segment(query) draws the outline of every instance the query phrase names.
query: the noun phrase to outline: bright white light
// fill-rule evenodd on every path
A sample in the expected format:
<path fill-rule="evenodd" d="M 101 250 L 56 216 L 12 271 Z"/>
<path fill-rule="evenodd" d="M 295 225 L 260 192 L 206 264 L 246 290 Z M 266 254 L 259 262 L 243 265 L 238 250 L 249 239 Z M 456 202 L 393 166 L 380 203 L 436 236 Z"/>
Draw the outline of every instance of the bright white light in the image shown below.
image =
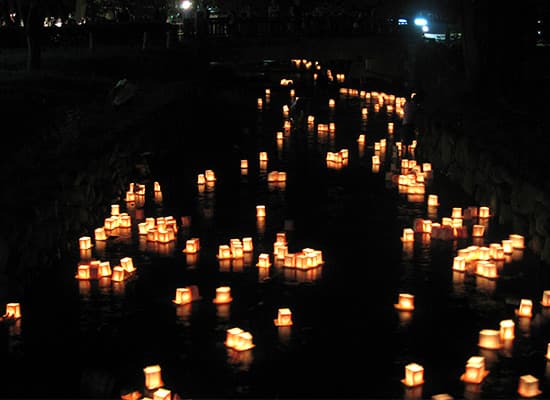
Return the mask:
<path fill-rule="evenodd" d="M 181 4 L 181 8 L 184 10 L 188 10 L 191 6 L 192 5 L 191 1 L 187 0 L 183 0 Z"/>
<path fill-rule="evenodd" d="M 424 25 L 423 27 L 422 25 L 422 30 L 423 32 L 427 32 L 429 31 L 429 27 L 428 25 Z"/>
<path fill-rule="evenodd" d="M 408 23 L 407 19 L 403 18 L 399 18 L 398 21 L 398 25 L 407 25 Z"/>
<path fill-rule="evenodd" d="M 423 26 L 427 25 L 427 20 L 424 18 L 419 17 L 414 19 L 414 24 L 418 26 Z"/>

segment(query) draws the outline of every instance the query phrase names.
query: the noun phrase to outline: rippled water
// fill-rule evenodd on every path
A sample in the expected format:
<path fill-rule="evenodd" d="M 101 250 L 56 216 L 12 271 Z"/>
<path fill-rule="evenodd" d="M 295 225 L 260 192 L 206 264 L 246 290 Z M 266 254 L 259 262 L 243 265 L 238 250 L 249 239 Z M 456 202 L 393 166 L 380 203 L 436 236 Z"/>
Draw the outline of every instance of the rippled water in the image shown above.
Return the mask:
<path fill-rule="evenodd" d="M 316 116 L 316 123 L 336 122 L 336 133 L 323 136 L 301 124 L 285 135 L 282 146 L 277 146 L 276 132 L 283 130 L 282 106 L 290 103 L 289 88 L 276 85 L 279 78 L 295 72 L 288 64 L 282 69 L 270 69 L 272 97 L 262 110 L 256 109 L 256 99 L 264 96 L 264 81 L 253 83 L 245 89 L 252 107 L 243 110 L 243 129 L 235 147 L 213 159 L 187 161 L 177 148 L 171 157 L 155 160 L 154 170 L 165 172 L 153 178 L 162 184 L 162 201 L 153 201 L 152 182 L 148 182 L 145 208 L 131 211 L 134 227 L 92 250 L 92 257 L 117 264 L 122 257 L 132 257 L 138 272 L 128 281 L 118 284 L 105 280 L 80 281 L 75 279 L 78 254 L 59 267 L 60 274 L 42 283 L 21 302 L 24 316 L 17 324 L 1 324 L 4 362 L 12 368 L 1 378 L 8 397 L 118 397 L 123 391 L 144 390 L 143 367 L 160 364 L 165 387 L 185 398 L 225 398 L 229 397 L 300 398 L 414 398 L 443 393 L 470 398 L 515 398 L 519 376 L 529 373 L 539 378 L 542 391 L 549 391 L 545 353 L 549 335 L 548 312 L 538 305 L 549 279 L 547 271 L 529 251 L 518 251 L 500 267 L 498 280 L 488 280 L 471 273 L 453 273 L 451 265 L 457 249 L 470 245 L 473 239 L 443 240 L 416 240 L 411 250 L 404 247 L 400 239 L 403 228 L 412 226 L 414 218 L 428 218 L 426 201 L 412 202 L 386 178 L 392 162 L 393 139 L 386 130 L 387 122 L 400 120 L 355 97 L 339 96 L 337 85 L 325 88 L 296 81 L 296 94 L 306 97 L 306 112 Z M 322 250 L 325 264 L 305 272 L 276 265 L 266 270 L 255 267 L 259 253 L 271 253 L 277 232 L 285 232 L 291 253 L 307 247 Z M 180 226 L 176 242 L 166 245 L 152 244 L 137 234 L 137 224 L 146 217 L 175 216 Z M 450 215 L 451 207 L 478 206 L 436 171 L 425 193 L 437 193 L 441 202 L 434 220 Z M 477 342 L 480 329 L 496 329 L 503 318 L 516 320 L 516 337 L 512 346 L 501 350 L 479 350 Z M 216 257 L 218 245 L 247 236 L 254 237 L 254 253 L 240 263 L 221 263 Z M 484 355 L 490 373 L 481 385 L 468 385 L 459 380 L 469 356 Z M 234 353 L 223 346 L 227 329 L 236 326 L 253 333 L 254 349 Z M 409 390 L 401 384 L 407 363 L 423 365 L 425 384 Z M 173 305 L 176 288 L 197 285 L 202 299 L 185 306 Z M 349 148 L 349 164 L 339 170 L 326 168 L 326 152 Z M 370 168 L 374 142 L 387 137 L 389 146 L 379 173 Z M 218 177 L 214 188 L 200 192 L 196 184 L 196 175 L 212 168 Z M 514 313 L 521 298 L 533 299 L 535 311 L 532 320 L 519 320 Z M 291 308 L 294 322 L 291 328 L 276 328 L 272 322 L 281 307 Z M 399 293 L 413 293 L 416 309 L 405 314 L 394 309 Z M 212 304 L 217 286 L 230 285 L 234 301 L 228 305 Z M 510 233 L 490 220 L 484 243 L 500 241 Z M 182 252 L 186 239 L 199 236 L 202 247 L 196 260 Z M 267 172 L 286 171 L 288 178 L 284 189 L 267 183 Z M 267 216 L 264 225 L 259 225 L 255 215 L 258 204 L 266 204 Z M 259 168 L 258 153 L 267 150 L 269 158 L 266 170 Z M 359 134 L 366 133 L 366 147 L 360 150 L 356 140 Z M 243 176 L 239 159 L 249 159 L 249 172 Z M 360 108 L 369 106 L 369 118 L 362 122 Z M 181 226 L 181 217 L 190 217 L 190 227 Z M 336 109 L 328 109 L 328 98 L 336 99 Z"/>

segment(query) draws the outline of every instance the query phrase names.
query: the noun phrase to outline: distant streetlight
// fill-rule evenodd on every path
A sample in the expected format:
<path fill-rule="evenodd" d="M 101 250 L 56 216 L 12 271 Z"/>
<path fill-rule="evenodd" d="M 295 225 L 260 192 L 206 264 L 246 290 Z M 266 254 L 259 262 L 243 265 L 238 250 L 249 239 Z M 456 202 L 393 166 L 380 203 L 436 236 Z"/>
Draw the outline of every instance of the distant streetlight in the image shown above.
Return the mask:
<path fill-rule="evenodd" d="M 184 10 L 187 10 L 191 8 L 192 4 L 192 2 L 188 0 L 183 0 L 181 4 L 181 8 Z"/>

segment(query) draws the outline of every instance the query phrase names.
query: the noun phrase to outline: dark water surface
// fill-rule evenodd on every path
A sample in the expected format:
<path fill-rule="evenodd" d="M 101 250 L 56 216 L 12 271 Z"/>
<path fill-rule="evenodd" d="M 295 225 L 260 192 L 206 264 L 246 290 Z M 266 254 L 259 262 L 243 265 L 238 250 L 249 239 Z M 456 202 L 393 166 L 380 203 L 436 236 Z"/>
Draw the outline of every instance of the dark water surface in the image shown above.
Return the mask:
<path fill-rule="evenodd" d="M 400 236 L 416 217 L 427 218 L 426 202 L 411 202 L 385 177 L 390 168 L 394 141 L 385 128 L 390 120 L 399 125 L 399 118 L 362 103 L 358 97 L 341 97 L 337 86 L 313 86 L 310 73 L 297 74 L 289 63 L 269 65 L 242 90 L 250 102 L 239 117 L 244 126 L 227 126 L 226 134 L 235 136 L 226 149 L 169 148 L 153 160 L 154 179 L 161 184 L 163 200 L 155 203 L 152 197 L 152 182 L 148 182 L 145 208 L 129 211 L 134 218 L 131 232 L 110 238 L 104 248 L 94 246 L 93 257 L 116 265 L 122 257 L 131 256 L 138 271 L 132 279 L 118 285 L 107 281 L 76 281 L 78 254 L 59 267 L 59 273 L 41 281 L 22 303 L 23 318 L 17 324 L 1 324 L 5 374 L 1 377 L 3 397 L 37 398 L 118 397 L 123 392 L 144 389 L 143 367 L 159 363 L 166 387 L 184 398 L 413 398 L 448 393 L 457 398 L 515 398 L 519 377 L 528 373 L 538 377 L 543 394 L 550 393 L 545 355 L 550 335 L 548 313 L 538 304 L 549 283 L 548 271 L 529 250 L 518 251 L 499 268 L 500 277 L 493 281 L 469 273 L 453 273 L 451 266 L 457 249 L 469 246 L 472 239 L 415 241 L 412 253 L 404 251 Z M 305 272 L 274 265 L 266 273 L 255 266 L 259 253 L 271 253 L 277 232 L 286 232 L 290 253 L 307 247 L 322 250 L 325 264 Z M 278 86 L 279 78 L 294 76 L 296 95 L 306 97 L 306 114 L 316 115 L 316 123 L 336 122 L 336 133 L 323 137 L 299 124 L 284 136 L 282 148 L 277 148 L 276 131 L 283 131 L 282 105 L 290 104 L 289 87 Z M 175 216 L 180 226 L 176 243 L 162 246 L 145 242 L 137 233 L 137 223 L 150 216 Z M 452 207 L 479 206 L 436 171 L 425 192 L 439 194 L 438 219 L 450 215 Z M 477 342 L 480 329 L 497 329 L 504 318 L 516 321 L 516 338 L 511 349 L 480 351 Z M 218 245 L 247 236 L 254 237 L 254 254 L 241 265 L 223 265 L 216 259 Z M 490 373 L 480 386 L 467 386 L 459 379 L 469 357 L 483 354 Z M 254 349 L 235 354 L 223 346 L 227 328 L 238 327 L 253 333 Z M 413 391 L 403 387 L 404 367 L 411 362 L 423 365 L 425 384 Z M 197 284 L 202 299 L 186 307 L 172 304 L 176 288 Z M 382 138 L 389 140 L 384 163 L 377 174 L 370 169 L 374 142 Z M 339 170 L 326 168 L 326 152 L 349 148 L 349 164 Z M 484 243 L 498 242 L 512 233 L 491 218 Z M 414 293 L 416 308 L 409 316 L 394 309 L 399 293 Z M 199 192 L 195 178 L 206 169 L 214 169 L 217 179 L 214 189 Z M 534 317 L 522 322 L 513 314 L 522 298 L 534 300 Z M 294 324 L 291 328 L 275 328 L 273 320 L 282 306 L 292 309 Z M 202 246 L 195 264 L 181 251 L 190 237 L 199 237 Z M 216 288 L 230 285 L 234 302 L 225 306 L 212 304 Z M 286 188 L 272 188 L 267 181 L 268 171 L 287 171 Z M 271 102 L 259 111 L 255 104 L 268 84 L 272 91 Z M 255 206 L 266 204 L 267 215 L 263 229 L 258 229 Z M 268 151 L 269 159 L 266 170 L 259 168 L 258 151 Z M 365 132 L 367 144 L 362 154 L 355 139 Z M 249 159 L 249 174 L 241 175 L 240 159 Z M 361 121 L 360 107 L 369 106 L 368 121 Z M 214 137 L 211 132 L 183 132 L 181 134 Z M 181 227 L 181 216 L 190 216 L 191 226 Z M 336 99 L 336 109 L 328 109 L 328 98 Z"/>

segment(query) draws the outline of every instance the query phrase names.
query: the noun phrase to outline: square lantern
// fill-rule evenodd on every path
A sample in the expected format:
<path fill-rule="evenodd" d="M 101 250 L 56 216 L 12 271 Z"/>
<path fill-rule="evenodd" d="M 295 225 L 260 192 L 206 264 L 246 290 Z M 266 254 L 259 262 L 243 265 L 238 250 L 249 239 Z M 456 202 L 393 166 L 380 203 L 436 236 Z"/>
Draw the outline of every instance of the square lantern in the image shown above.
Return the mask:
<path fill-rule="evenodd" d="M 158 389 L 164 385 L 161 374 L 161 367 L 158 365 L 153 365 L 145 367 L 143 370 L 145 377 L 145 387 L 149 390 Z"/>
<path fill-rule="evenodd" d="M 259 267 L 263 268 L 267 268 L 271 266 L 269 255 L 270 254 L 265 253 L 261 253 L 258 257 L 258 262 L 256 265 Z"/>
<path fill-rule="evenodd" d="M 244 251 L 242 243 L 238 242 L 240 243 L 235 243 L 230 246 L 232 259 L 233 258 L 235 258 L 239 259 L 244 257 Z"/>
<path fill-rule="evenodd" d="M 458 207 L 453 207 L 452 210 L 451 218 L 455 219 L 456 218 L 462 218 L 462 208 Z"/>
<path fill-rule="evenodd" d="M 404 227 L 403 232 L 401 239 L 404 242 L 414 242 L 414 230 L 411 228 L 405 228 Z"/>
<path fill-rule="evenodd" d="M 531 300 L 529 299 L 522 299 L 521 298 L 519 307 L 516 311 L 516 314 L 520 317 L 526 317 L 528 318 L 532 317 L 533 304 Z"/>
<path fill-rule="evenodd" d="M 284 260 L 286 256 L 288 253 L 288 246 L 284 245 L 279 245 L 276 250 L 276 251 L 275 255 L 278 260 Z"/>
<path fill-rule="evenodd" d="M 491 243 L 489 246 L 490 258 L 494 260 L 504 260 L 505 256 L 504 255 L 504 251 L 503 246 L 499 243 Z"/>
<path fill-rule="evenodd" d="M 119 226 L 125 228 L 131 227 L 132 226 L 131 221 L 131 217 L 129 214 L 125 213 L 124 213 L 119 216 Z"/>
<path fill-rule="evenodd" d="M 265 205 L 257 205 L 256 208 L 256 215 L 258 218 L 262 218 L 266 216 L 266 212 Z"/>
<path fill-rule="evenodd" d="M 204 174 L 202 173 L 197 175 L 197 184 L 200 185 L 205 185 L 206 183 L 206 178 Z"/>
<path fill-rule="evenodd" d="M 120 265 L 126 272 L 131 273 L 135 271 L 136 269 L 133 264 L 133 261 L 131 257 L 125 257 L 120 260 Z"/>
<path fill-rule="evenodd" d="M 285 326 L 289 326 L 293 325 L 292 317 L 292 313 L 290 309 L 288 308 L 279 308 L 278 311 L 277 319 L 274 320 L 274 324 L 281 327 Z"/>
<path fill-rule="evenodd" d="M 513 249 L 523 249 L 525 248 L 524 241 L 524 236 L 517 234 L 510 234 L 509 237 L 510 240 L 512 240 L 512 245 Z"/>
<path fill-rule="evenodd" d="M 253 241 L 252 237 L 244 237 L 243 239 L 242 237 L 243 251 L 246 252 L 252 252 L 253 250 Z"/>
<path fill-rule="evenodd" d="M 232 258 L 232 256 L 231 247 L 228 245 L 219 245 L 217 257 L 219 259 L 228 259 Z"/>
<path fill-rule="evenodd" d="M 430 207 L 437 207 L 439 204 L 438 199 L 438 195 L 431 194 L 429 195 L 428 196 L 428 204 L 426 204 Z"/>
<path fill-rule="evenodd" d="M 167 389 L 164 388 L 160 388 L 153 392 L 153 400 L 171 400 L 171 391 Z"/>
<path fill-rule="evenodd" d="M 249 332 L 246 331 L 239 333 L 236 338 L 236 342 L 234 348 L 235 350 L 240 351 L 245 351 L 253 348 L 254 347 L 252 334 Z"/>
<path fill-rule="evenodd" d="M 98 269 L 98 277 L 100 278 L 109 277 L 113 274 L 112 273 L 109 261 L 102 261 L 104 262 L 100 262 Z"/>
<path fill-rule="evenodd" d="M 502 346 L 500 334 L 499 330 L 488 329 L 484 329 L 479 332 L 478 345 L 481 348 L 493 350 L 496 349 L 500 349 Z"/>
<path fill-rule="evenodd" d="M 178 304 L 178 305 L 191 303 L 193 301 L 191 289 L 189 287 L 186 287 L 182 288 L 177 288 L 176 291 L 175 298 L 173 299 L 173 303 Z"/>
<path fill-rule="evenodd" d="M 545 358 L 549 361 L 550 361 L 550 343 L 547 344 L 547 349 Z"/>
<path fill-rule="evenodd" d="M 499 325 L 500 325 L 500 332 L 501 340 L 511 340 L 515 338 L 515 325 L 514 321 L 510 319 L 511 320 L 502 320 Z"/>
<path fill-rule="evenodd" d="M 258 109 L 262 109 L 263 105 L 263 99 L 261 98 L 257 98 L 257 107 Z"/>
<path fill-rule="evenodd" d="M 79 265 L 78 268 L 76 278 L 82 280 L 89 280 L 90 278 L 90 265 L 86 264 L 81 264 L 83 265 Z"/>
<path fill-rule="evenodd" d="M 125 277 L 125 270 L 120 266 L 115 266 L 112 270 L 111 280 L 114 282 L 120 282 L 124 281 Z"/>
<path fill-rule="evenodd" d="M 490 217 L 490 211 L 489 207 L 484 206 L 480 206 L 478 212 L 478 217 L 481 219 L 486 219 Z"/>
<path fill-rule="evenodd" d="M 513 241 L 509 239 L 506 239 L 501 241 L 504 253 L 505 254 L 512 254 L 513 252 Z"/>
<path fill-rule="evenodd" d="M 544 307 L 550 307 L 550 290 L 544 290 L 542 296 L 541 305 Z"/>
<path fill-rule="evenodd" d="M 235 327 L 236 328 L 231 328 L 226 330 L 226 338 L 225 345 L 228 347 L 233 348 L 236 346 L 238 335 L 244 332 L 241 328 Z"/>
<path fill-rule="evenodd" d="M 92 248 L 91 237 L 87 236 L 84 236 L 79 238 L 79 249 L 82 250 L 87 250 Z"/>
<path fill-rule="evenodd" d="M 260 162 L 264 161 L 262 162 L 267 162 L 268 160 L 268 156 L 267 152 L 263 151 L 261 152 L 259 152 L 259 160 Z"/>
<path fill-rule="evenodd" d="M 485 227 L 484 225 L 474 224 L 472 227 L 472 237 L 478 238 L 476 237 L 483 237 L 485 232 Z"/>
<path fill-rule="evenodd" d="M 240 168 L 243 169 L 248 169 L 248 160 L 246 159 L 242 159 L 240 162 Z"/>
<path fill-rule="evenodd" d="M 142 222 L 138 223 L 138 231 L 139 235 L 146 235 L 148 231 L 148 224 L 145 222 Z"/>
<path fill-rule="evenodd" d="M 221 286 L 217 288 L 216 289 L 216 295 L 213 301 L 216 304 L 225 304 L 229 303 L 233 300 L 231 296 L 231 290 L 229 286 Z"/>
<path fill-rule="evenodd" d="M 482 382 L 489 372 L 485 370 L 485 361 L 484 357 L 480 356 L 474 356 L 469 358 L 466 364 L 466 368 L 465 373 L 461 376 L 461 380 L 465 382 L 470 383 L 478 384 Z"/>
<path fill-rule="evenodd" d="M 372 165 L 379 165 L 380 163 L 380 157 L 378 155 L 374 155 L 371 157 L 372 163 Z"/>
<path fill-rule="evenodd" d="M 20 303 L 16 303 L 12 302 L 13 303 L 7 303 L 6 306 L 6 312 L 3 317 L 5 318 L 12 319 L 17 319 L 21 318 L 21 314 Z"/>
<path fill-rule="evenodd" d="M 399 293 L 398 303 L 393 305 L 395 308 L 402 311 L 410 311 L 414 310 L 414 295 L 405 293 Z"/>
<path fill-rule="evenodd" d="M 523 397 L 534 397 L 539 395 L 543 392 L 539 388 L 539 380 L 532 375 L 524 375 L 520 377 L 518 387 L 518 394 Z"/>
<path fill-rule="evenodd" d="M 290 254 L 286 254 L 284 259 L 283 266 L 286 267 L 291 268 L 295 268 L 296 266 L 296 254 L 294 253 L 288 253 Z"/>
<path fill-rule="evenodd" d="M 411 363 L 405 366 L 405 377 L 402 381 L 403 384 L 409 387 L 412 387 L 422 385 L 424 382 L 424 368 L 420 365 L 415 363 Z"/>
<path fill-rule="evenodd" d="M 111 216 L 116 216 L 120 214 L 120 208 L 119 204 L 112 204 L 111 207 Z"/>
<path fill-rule="evenodd" d="M 96 241 L 102 241 L 107 240 L 107 236 L 104 227 L 99 227 L 94 230 L 94 237 Z"/>
<path fill-rule="evenodd" d="M 198 238 L 193 238 L 186 240 L 186 245 L 184 250 L 182 250 L 186 253 L 190 254 L 194 254 L 198 252 L 200 247 L 199 240 Z"/>
<path fill-rule="evenodd" d="M 466 268 L 466 261 L 465 257 L 459 256 L 455 256 L 453 260 L 453 264 L 452 268 L 454 271 L 465 272 Z"/>

